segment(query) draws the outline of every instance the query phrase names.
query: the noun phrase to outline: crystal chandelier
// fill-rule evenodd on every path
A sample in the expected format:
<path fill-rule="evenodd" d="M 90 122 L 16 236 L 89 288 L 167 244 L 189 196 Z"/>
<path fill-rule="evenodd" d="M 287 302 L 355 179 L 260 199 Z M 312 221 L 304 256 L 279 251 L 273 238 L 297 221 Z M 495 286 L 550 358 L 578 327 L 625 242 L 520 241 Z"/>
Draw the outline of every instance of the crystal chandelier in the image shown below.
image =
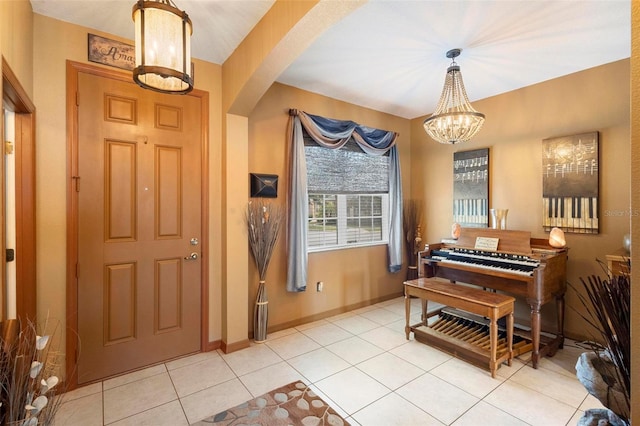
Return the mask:
<path fill-rule="evenodd" d="M 435 112 L 425 120 L 423 126 L 428 135 L 439 143 L 448 144 L 453 144 L 470 140 L 481 128 L 485 119 L 484 114 L 477 112 L 470 104 L 465 90 L 459 65 L 455 62 L 455 58 L 460 55 L 461 49 L 452 49 L 447 52 L 446 57 L 452 59 L 452 63 L 448 68 L 443 91 Z"/>
<path fill-rule="evenodd" d="M 193 71 L 191 62 L 190 39 L 192 32 L 192 23 L 186 12 L 181 11 L 169 0 L 139 0 L 133 7 L 132 13 L 135 26 L 135 67 L 133 71 L 133 79 L 141 87 L 163 93 L 184 94 L 190 92 L 193 88 Z"/>

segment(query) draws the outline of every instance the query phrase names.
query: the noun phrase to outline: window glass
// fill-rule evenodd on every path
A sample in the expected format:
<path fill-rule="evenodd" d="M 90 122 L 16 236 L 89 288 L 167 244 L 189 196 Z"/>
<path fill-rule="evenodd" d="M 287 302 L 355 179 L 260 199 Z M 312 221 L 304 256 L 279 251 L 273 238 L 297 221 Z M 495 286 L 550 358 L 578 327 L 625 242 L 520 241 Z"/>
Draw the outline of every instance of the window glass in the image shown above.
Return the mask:
<path fill-rule="evenodd" d="M 308 239 L 308 247 L 314 247 L 333 246 L 338 244 L 337 207 L 337 196 L 329 194 L 309 194 L 309 201 Z"/>

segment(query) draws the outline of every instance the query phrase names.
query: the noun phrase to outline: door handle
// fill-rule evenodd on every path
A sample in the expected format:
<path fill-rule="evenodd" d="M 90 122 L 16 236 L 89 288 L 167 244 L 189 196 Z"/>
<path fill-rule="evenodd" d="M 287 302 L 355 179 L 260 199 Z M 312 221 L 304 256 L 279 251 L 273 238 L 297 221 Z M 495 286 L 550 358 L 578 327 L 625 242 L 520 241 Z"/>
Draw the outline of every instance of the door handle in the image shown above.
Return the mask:
<path fill-rule="evenodd" d="M 189 256 L 184 257 L 184 260 L 190 261 L 197 260 L 199 256 L 198 255 L 196 252 L 192 252 Z"/>

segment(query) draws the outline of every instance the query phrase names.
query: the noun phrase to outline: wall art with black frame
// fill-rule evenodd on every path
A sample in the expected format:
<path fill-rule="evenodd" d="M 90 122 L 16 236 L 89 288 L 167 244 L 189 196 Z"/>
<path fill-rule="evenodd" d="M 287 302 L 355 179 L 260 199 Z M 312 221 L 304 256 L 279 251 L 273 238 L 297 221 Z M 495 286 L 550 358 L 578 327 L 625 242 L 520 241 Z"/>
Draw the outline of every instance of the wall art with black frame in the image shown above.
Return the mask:
<path fill-rule="evenodd" d="M 457 152 L 453 156 L 453 176 L 454 180 L 453 197 L 453 222 L 459 224 L 463 227 L 488 227 L 489 221 L 489 148 Z"/>
<path fill-rule="evenodd" d="M 272 174 L 264 174 L 250 173 L 250 197 L 277 198 L 278 175 Z"/>
<path fill-rule="evenodd" d="M 598 211 L 599 165 L 599 136 L 598 131 L 567 136 L 550 138 L 542 140 L 543 227 L 546 232 L 555 227 L 561 228 L 564 232 L 579 233 L 599 233 Z"/>

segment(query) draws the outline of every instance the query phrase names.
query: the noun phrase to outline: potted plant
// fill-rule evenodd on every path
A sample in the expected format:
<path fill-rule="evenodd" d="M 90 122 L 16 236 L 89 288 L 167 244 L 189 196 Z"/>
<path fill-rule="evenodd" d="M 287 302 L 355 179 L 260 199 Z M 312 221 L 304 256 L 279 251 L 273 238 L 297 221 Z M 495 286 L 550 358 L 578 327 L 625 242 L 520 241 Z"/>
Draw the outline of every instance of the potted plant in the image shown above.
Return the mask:
<path fill-rule="evenodd" d="M 603 267 L 607 273 L 607 279 L 594 275 L 580 279 L 585 293 L 576 292 L 586 312 L 582 317 L 597 331 L 593 341 L 589 343 L 592 350 L 581 355 L 576 366 L 577 376 L 586 389 L 609 410 L 587 410 L 579 425 L 628 425 L 630 421 L 630 390 L 631 356 L 630 321 L 630 273 L 614 274 Z"/>
<path fill-rule="evenodd" d="M 268 311 L 268 302 L 265 281 L 267 271 L 278 236 L 284 214 L 280 207 L 261 201 L 251 201 L 248 205 L 246 217 L 250 247 L 259 275 L 259 282 L 254 311 L 254 340 L 259 343 L 266 341 L 267 335 Z"/>

